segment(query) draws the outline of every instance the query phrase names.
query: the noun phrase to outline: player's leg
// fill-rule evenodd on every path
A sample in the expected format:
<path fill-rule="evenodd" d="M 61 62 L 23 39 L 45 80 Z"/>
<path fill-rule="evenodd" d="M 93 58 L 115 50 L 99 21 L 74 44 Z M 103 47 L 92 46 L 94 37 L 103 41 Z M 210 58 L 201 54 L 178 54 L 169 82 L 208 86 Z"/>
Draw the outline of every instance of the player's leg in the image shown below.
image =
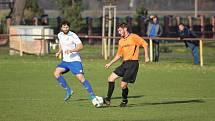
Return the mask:
<path fill-rule="evenodd" d="M 89 81 L 85 79 L 84 74 L 76 74 L 77 79 L 82 83 L 84 87 L 88 92 L 90 95 L 91 100 L 95 98 L 96 96 L 93 90 Z"/>
<path fill-rule="evenodd" d="M 58 65 L 55 70 L 54 73 L 55 78 L 57 79 L 59 84 L 66 90 L 66 95 L 64 99 L 66 101 L 70 98 L 73 92 L 72 90 L 68 85 L 66 81 L 62 75 L 64 73 L 69 71 L 61 65 L 64 65 L 62 63 Z"/>
<path fill-rule="evenodd" d="M 71 62 L 69 68 L 74 75 L 76 75 L 76 77 L 83 85 L 88 92 L 89 92 L 91 99 L 94 99 L 95 97 L 95 95 L 89 81 L 85 79 L 83 69 L 82 63 L 78 61 L 74 61 L 76 62 Z"/>
<path fill-rule="evenodd" d="M 65 89 L 69 88 L 68 87 L 68 86 L 63 76 L 62 77 L 62 73 L 66 70 L 63 68 L 61 68 L 57 67 L 54 72 L 54 75 L 56 79 L 57 79 L 59 84 Z"/>
<path fill-rule="evenodd" d="M 110 101 L 115 87 L 115 80 L 119 78 L 119 76 L 113 72 L 108 78 L 108 86 L 107 97 L 104 98 L 104 102 L 106 105 L 110 105 Z"/>
<path fill-rule="evenodd" d="M 108 88 L 107 97 L 104 98 L 104 103 L 108 105 L 110 105 L 110 101 L 114 90 L 115 84 L 115 80 L 118 79 L 118 78 L 123 76 L 124 74 L 124 68 L 123 67 L 124 63 L 123 63 L 118 67 L 116 68 L 108 78 Z"/>
<path fill-rule="evenodd" d="M 129 90 L 128 89 L 128 83 L 123 81 L 121 81 L 122 97 L 122 101 L 119 106 L 121 107 L 125 107 L 128 102 L 128 98 L 127 100 Z"/>
<path fill-rule="evenodd" d="M 128 87 L 128 83 L 134 83 L 136 79 L 137 74 L 139 66 L 139 62 L 137 61 L 128 61 L 124 64 L 125 70 L 125 74 L 124 72 L 123 78 L 121 82 L 122 96 L 122 101 L 119 106 L 121 107 L 125 107 L 127 105 L 128 101 L 128 95 L 129 91 Z"/>

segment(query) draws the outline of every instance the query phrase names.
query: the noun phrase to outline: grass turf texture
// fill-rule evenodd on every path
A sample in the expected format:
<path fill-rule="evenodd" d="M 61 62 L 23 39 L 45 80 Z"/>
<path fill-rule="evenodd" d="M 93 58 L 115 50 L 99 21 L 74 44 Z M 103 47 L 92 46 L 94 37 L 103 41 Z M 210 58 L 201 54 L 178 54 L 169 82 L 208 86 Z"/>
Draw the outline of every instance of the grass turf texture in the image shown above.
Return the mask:
<path fill-rule="evenodd" d="M 116 86 L 113 97 L 111 107 L 99 108 L 94 108 L 88 98 L 89 96 L 87 92 L 79 82 L 69 73 L 65 75 L 65 77 L 68 83 L 74 90 L 74 94 L 69 102 L 64 102 L 63 100 L 65 93 L 54 78 L 53 73 L 55 65 L 60 61 L 49 55 L 44 57 L 28 56 L 24 55 L 23 57 L 0 54 L 0 61 L 0 120 L 5 121 L 80 121 L 153 121 L 215 121 L 215 94 L 215 68 L 214 63 L 201 67 L 197 65 L 192 65 L 192 58 L 187 60 L 176 60 L 170 61 L 169 58 L 158 63 L 150 63 L 146 64 L 141 61 L 137 79 L 135 84 L 129 86 L 129 102 L 128 107 L 124 108 L 116 107 L 121 102 L 121 91 L 119 85 L 119 79 L 116 83 Z M 87 78 L 90 82 L 97 96 L 105 96 L 107 89 L 107 77 L 119 63 L 117 63 L 109 69 L 104 69 L 104 66 L 108 61 L 101 59 L 84 58 L 83 62 L 86 79 Z M 87 51 L 82 51 L 83 58 L 87 52 L 89 54 Z M 214 62 L 212 59 L 207 62 Z"/>

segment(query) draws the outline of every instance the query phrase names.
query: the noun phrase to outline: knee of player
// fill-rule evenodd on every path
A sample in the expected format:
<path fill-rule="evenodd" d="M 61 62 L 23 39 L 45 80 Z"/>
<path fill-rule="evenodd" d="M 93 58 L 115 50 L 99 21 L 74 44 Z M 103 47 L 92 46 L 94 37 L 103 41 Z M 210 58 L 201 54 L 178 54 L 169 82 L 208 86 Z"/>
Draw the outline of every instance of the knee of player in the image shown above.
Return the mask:
<path fill-rule="evenodd" d="M 110 75 L 108 78 L 108 82 L 114 82 L 116 80 Z"/>
<path fill-rule="evenodd" d="M 111 77 L 109 75 L 108 80 L 108 82 L 111 82 Z"/>
<path fill-rule="evenodd" d="M 58 73 L 60 72 L 54 71 L 54 73 L 53 73 L 56 79 L 62 74 Z"/>
<path fill-rule="evenodd" d="M 127 84 L 125 84 L 121 83 L 120 87 L 121 85 L 121 89 L 126 89 L 127 88 Z"/>
<path fill-rule="evenodd" d="M 76 75 L 77 79 L 81 82 L 84 82 L 85 80 L 85 78 L 83 74 L 80 74 Z"/>

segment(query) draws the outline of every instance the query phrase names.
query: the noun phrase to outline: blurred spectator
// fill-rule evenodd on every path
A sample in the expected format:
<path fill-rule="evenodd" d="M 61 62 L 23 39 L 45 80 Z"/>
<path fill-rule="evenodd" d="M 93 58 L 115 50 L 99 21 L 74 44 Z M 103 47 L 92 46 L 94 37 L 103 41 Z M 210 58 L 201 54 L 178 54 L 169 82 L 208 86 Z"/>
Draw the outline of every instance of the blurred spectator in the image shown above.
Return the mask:
<path fill-rule="evenodd" d="M 22 19 L 20 24 L 22 25 L 26 25 L 27 23 L 25 18 Z"/>
<path fill-rule="evenodd" d="M 159 36 L 158 37 L 162 35 L 163 34 L 163 30 L 161 25 L 159 24 L 158 17 L 156 16 L 152 16 L 151 14 L 147 29 L 147 36 L 151 38 L 155 37 Z M 158 62 L 159 60 L 159 56 L 160 52 L 159 47 L 159 41 L 157 40 L 153 40 L 153 60 L 154 62 Z"/>
<path fill-rule="evenodd" d="M 38 24 L 38 18 L 37 17 L 33 17 L 32 22 L 32 24 L 37 26 Z"/>
<path fill-rule="evenodd" d="M 12 24 L 12 17 L 10 16 L 6 16 L 6 22 L 7 28 L 6 29 L 6 33 L 9 33 L 9 29 Z"/>
<path fill-rule="evenodd" d="M 48 15 L 42 15 L 41 18 L 41 25 L 49 25 L 49 22 Z"/>
<path fill-rule="evenodd" d="M 199 64 L 199 54 L 198 50 L 199 42 L 197 41 L 187 40 L 183 41 L 185 42 L 186 47 L 190 48 L 192 50 L 192 54 L 194 58 L 194 64 Z M 178 36 L 179 36 L 181 40 L 185 38 L 196 38 L 197 36 L 194 32 L 190 30 L 186 27 L 185 26 L 183 23 L 180 23 L 178 26 Z"/>

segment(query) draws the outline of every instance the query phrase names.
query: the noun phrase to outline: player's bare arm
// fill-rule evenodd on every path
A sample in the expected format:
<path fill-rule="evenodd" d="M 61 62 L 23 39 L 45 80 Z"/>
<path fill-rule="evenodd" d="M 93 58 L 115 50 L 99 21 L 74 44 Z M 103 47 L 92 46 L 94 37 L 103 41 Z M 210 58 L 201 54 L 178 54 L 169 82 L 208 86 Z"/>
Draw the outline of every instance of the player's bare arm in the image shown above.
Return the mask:
<path fill-rule="evenodd" d="M 148 46 L 146 46 L 144 47 L 145 57 L 145 62 L 149 62 L 148 50 Z"/>
<path fill-rule="evenodd" d="M 59 43 L 59 48 L 57 53 L 54 55 L 57 57 L 61 54 L 62 50 L 61 46 L 60 45 Z"/>
<path fill-rule="evenodd" d="M 116 55 L 113 60 L 111 60 L 107 65 L 106 63 L 105 68 L 109 68 L 112 64 L 119 60 L 121 57 Z"/>
<path fill-rule="evenodd" d="M 74 52 L 78 52 L 83 49 L 83 44 L 81 43 L 76 45 L 78 46 L 77 47 L 73 49 L 69 50 L 66 50 L 65 53 L 68 54 Z"/>

